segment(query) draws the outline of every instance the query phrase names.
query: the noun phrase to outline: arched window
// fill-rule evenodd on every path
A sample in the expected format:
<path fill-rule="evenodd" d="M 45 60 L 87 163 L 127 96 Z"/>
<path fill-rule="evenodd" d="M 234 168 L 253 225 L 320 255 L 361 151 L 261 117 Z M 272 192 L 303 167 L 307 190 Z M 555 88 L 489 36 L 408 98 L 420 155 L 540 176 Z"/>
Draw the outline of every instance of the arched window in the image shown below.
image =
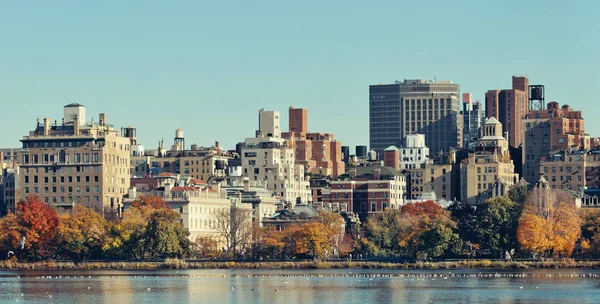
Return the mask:
<path fill-rule="evenodd" d="M 60 150 L 59 153 L 59 163 L 65 163 L 66 161 L 66 154 L 65 150 Z"/>

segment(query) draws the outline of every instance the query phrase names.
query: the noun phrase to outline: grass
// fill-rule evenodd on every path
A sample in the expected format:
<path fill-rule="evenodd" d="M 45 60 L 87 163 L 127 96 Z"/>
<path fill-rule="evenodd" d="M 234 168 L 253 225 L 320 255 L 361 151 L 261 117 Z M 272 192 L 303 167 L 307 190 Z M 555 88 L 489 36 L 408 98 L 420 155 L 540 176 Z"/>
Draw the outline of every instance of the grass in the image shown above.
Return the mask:
<path fill-rule="evenodd" d="M 600 269 L 600 261 L 579 261 L 571 259 L 531 261 L 503 261 L 481 260 L 467 260 L 432 262 L 400 263 L 367 261 L 317 261 L 261 262 L 237 262 L 233 261 L 223 262 L 198 262 L 175 259 L 169 259 L 159 262 L 124 262 L 120 261 L 90 262 L 75 262 L 57 261 L 19 262 L 12 260 L 6 260 L 0 261 L 0 269 L 29 270 L 84 270 L 107 269 L 136 270 L 171 269 L 339 269 L 360 268 L 367 269 L 430 270 L 471 269 L 580 269 Z"/>

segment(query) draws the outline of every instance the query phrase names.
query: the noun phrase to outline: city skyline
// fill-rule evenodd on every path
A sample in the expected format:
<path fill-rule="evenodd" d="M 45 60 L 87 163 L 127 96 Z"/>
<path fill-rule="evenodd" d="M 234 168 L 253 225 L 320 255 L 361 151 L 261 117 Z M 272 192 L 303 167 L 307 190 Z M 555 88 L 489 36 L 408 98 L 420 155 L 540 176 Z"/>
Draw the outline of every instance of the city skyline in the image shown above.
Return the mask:
<path fill-rule="evenodd" d="M 188 144 L 210 145 L 219 140 L 225 149 L 233 149 L 236 143 L 252 136 L 256 127 L 256 113 L 261 108 L 279 111 L 284 129 L 289 106 L 309 109 L 310 131 L 334 133 L 344 146 L 369 145 L 368 124 L 368 86 L 403 79 L 449 80 L 461 85 L 461 92 L 471 92 L 474 100 L 483 100 L 486 90 L 511 88 L 510 76 L 527 74 L 532 84 L 545 84 L 547 101 L 556 101 L 584 111 L 587 132 L 592 136 L 600 135 L 600 123 L 589 118 L 600 115 L 589 96 L 600 77 L 595 71 L 600 43 L 590 38 L 600 28 L 594 17 L 598 2 L 582 1 L 572 4 L 556 1 L 485 3 L 466 1 L 459 5 L 441 2 L 432 10 L 415 3 L 360 4 L 310 3 L 283 4 L 279 3 L 237 4 L 181 2 L 178 6 L 166 4 L 147 4 L 143 6 L 123 2 L 91 3 L 64 2 L 31 6 L 20 3 L 0 3 L 1 34 L 6 46 L 0 59 L 0 96 L 5 114 L 0 122 L 0 147 L 20 147 L 19 140 L 33 128 L 37 117 L 60 119 L 60 107 L 76 101 L 86 106 L 91 118 L 104 111 L 108 122 L 118 128 L 130 125 L 138 129 L 139 142 L 149 149 L 154 149 L 161 138 L 169 142 L 177 128 L 183 128 Z M 340 108 L 345 115 L 334 115 Z M 454 23 L 446 27 L 444 19 Z"/>

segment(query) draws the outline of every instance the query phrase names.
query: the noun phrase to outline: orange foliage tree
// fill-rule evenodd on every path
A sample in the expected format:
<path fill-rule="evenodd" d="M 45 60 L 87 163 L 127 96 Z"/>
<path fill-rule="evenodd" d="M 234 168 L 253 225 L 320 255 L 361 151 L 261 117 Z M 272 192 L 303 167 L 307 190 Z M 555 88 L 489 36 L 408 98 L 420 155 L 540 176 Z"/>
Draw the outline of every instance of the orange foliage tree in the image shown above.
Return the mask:
<path fill-rule="evenodd" d="M 517 238 L 523 249 L 531 251 L 542 256 L 560 257 L 561 256 L 570 256 L 574 249 L 581 232 L 580 227 L 580 217 L 573 198 L 570 194 L 562 191 L 554 190 L 547 188 L 536 188 L 531 191 L 526 198 L 519 224 L 517 231 Z"/>
<path fill-rule="evenodd" d="M 319 222 L 304 223 L 300 229 L 295 232 L 294 237 L 296 242 L 295 253 L 298 255 L 306 255 L 315 258 L 323 258 L 327 256 L 327 254 L 331 252 L 332 245 L 329 241 L 329 232 L 326 226 Z"/>
<path fill-rule="evenodd" d="M 412 216 L 417 216 L 424 215 L 430 218 L 434 218 L 443 212 L 443 209 L 437 204 L 430 200 L 426 200 L 428 201 L 423 202 L 404 204 L 406 205 L 401 206 L 401 213 Z"/>
<path fill-rule="evenodd" d="M 21 200 L 17 206 L 17 214 L 20 225 L 24 228 L 25 243 L 24 250 L 32 250 L 33 258 L 37 259 L 38 257 L 45 258 L 55 252 L 55 237 L 58 229 L 59 219 L 56 211 L 46 204 L 40 201 L 39 196 L 35 195 L 28 195 L 25 200 Z"/>
<path fill-rule="evenodd" d="M 162 208 L 166 208 L 166 202 L 161 198 L 155 195 L 140 195 L 139 197 L 135 199 L 132 203 L 132 207 L 139 207 L 146 206 L 151 207 L 157 209 Z"/>

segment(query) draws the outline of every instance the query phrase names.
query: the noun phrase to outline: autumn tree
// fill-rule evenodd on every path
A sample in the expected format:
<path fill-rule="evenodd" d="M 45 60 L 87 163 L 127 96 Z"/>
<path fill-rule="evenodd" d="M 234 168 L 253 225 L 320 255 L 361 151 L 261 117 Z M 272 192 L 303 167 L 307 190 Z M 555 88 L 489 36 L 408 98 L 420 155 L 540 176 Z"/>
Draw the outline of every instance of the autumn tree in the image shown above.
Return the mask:
<path fill-rule="evenodd" d="M 164 208 L 166 208 L 166 202 L 161 198 L 155 195 L 140 195 L 139 197 L 135 199 L 132 203 L 132 207 L 139 207 L 146 206 L 151 207 L 155 209 Z"/>
<path fill-rule="evenodd" d="M 580 235 L 580 218 L 573 197 L 569 194 L 562 191 L 554 190 L 547 188 L 534 188 L 528 195 L 524 205 L 517 232 L 517 237 L 520 244 L 525 249 L 544 256 L 558 257 L 561 256 L 570 256 Z"/>
<path fill-rule="evenodd" d="M 406 214 L 410 216 L 418 216 L 423 215 L 428 217 L 433 218 L 443 212 L 443 209 L 437 204 L 430 200 L 428 200 L 423 202 L 413 203 L 406 204 L 401 206 L 400 210 L 402 214 Z"/>
<path fill-rule="evenodd" d="M 80 259 L 101 258 L 105 244 L 108 239 L 107 233 L 108 225 L 107 221 L 98 213 L 88 208 L 77 205 L 73 210 L 60 216 L 60 223 L 58 229 L 57 240 L 59 253 L 72 259 Z"/>
<path fill-rule="evenodd" d="M 233 259 L 237 258 L 239 252 L 244 250 L 250 244 L 252 236 L 252 217 L 251 210 L 245 209 L 238 206 L 232 206 L 229 208 L 223 208 L 215 210 L 215 228 L 225 243 L 227 251 L 231 251 Z"/>
<path fill-rule="evenodd" d="M 332 253 L 337 257 L 341 254 L 348 251 L 347 247 L 354 241 L 346 236 L 345 229 L 346 223 L 343 217 L 336 213 L 330 212 L 322 209 L 316 217 L 316 221 L 322 224 L 326 227 L 327 236 L 328 240 L 331 244 Z"/>
<path fill-rule="evenodd" d="M 295 254 L 300 256 L 305 255 L 314 258 L 325 258 L 332 248 L 332 244 L 329 239 L 330 234 L 328 228 L 320 222 L 312 222 L 301 225 L 300 229 L 296 230 L 293 236 L 295 240 Z"/>
<path fill-rule="evenodd" d="M 7 222 L 7 225 L 11 226 L 9 231 L 2 233 L 8 239 L 1 242 L 5 244 L 11 244 L 12 248 L 20 250 L 21 243 L 24 242 L 23 249 L 25 253 L 34 259 L 41 258 L 45 258 L 53 254 L 56 248 L 55 243 L 55 238 L 59 223 L 59 219 L 56 211 L 41 201 L 37 195 L 28 195 L 26 199 L 18 202 L 17 207 L 16 217 L 9 219 L 13 222 Z"/>

